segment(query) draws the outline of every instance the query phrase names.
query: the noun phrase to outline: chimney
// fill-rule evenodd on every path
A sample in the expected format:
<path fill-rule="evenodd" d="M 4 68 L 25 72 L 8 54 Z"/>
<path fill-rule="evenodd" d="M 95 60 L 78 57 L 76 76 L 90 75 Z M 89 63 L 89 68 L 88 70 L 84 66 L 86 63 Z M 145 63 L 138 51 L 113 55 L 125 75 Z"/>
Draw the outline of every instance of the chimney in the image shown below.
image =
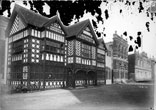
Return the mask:
<path fill-rule="evenodd" d="M 115 30 L 115 34 L 117 34 L 117 30 Z"/>

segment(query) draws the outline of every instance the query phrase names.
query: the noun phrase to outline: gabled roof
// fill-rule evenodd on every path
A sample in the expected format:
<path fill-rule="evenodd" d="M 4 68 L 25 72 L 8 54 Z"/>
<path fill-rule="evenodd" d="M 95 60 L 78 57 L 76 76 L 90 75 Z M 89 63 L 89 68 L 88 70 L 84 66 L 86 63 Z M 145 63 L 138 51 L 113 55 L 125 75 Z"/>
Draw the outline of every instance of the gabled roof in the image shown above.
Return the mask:
<path fill-rule="evenodd" d="M 29 24 L 40 28 L 49 26 L 52 22 L 58 21 L 61 26 L 62 29 L 65 33 L 67 38 L 68 37 L 77 36 L 88 26 L 90 29 L 93 36 L 94 41 L 95 39 L 96 44 L 103 48 L 103 47 L 106 48 L 103 38 L 102 40 L 98 40 L 96 35 L 91 24 L 89 19 L 82 21 L 73 25 L 68 26 L 64 26 L 58 15 L 53 16 L 52 18 L 48 18 L 34 12 L 30 10 L 16 4 L 15 5 L 15 6 L 12 14 L 8 25 L 7 27 L 7 34 L 11 32 L 9 32 L 8 33 L 8 29 L 10 31 L 11 27 L 13 24 L 17 14 L 18 14 L 22 21 L 26 26 Z M 103 44 L 105 46 L 100 46 Z"/>
<path fill-rule="evenodd" d="M 30 24 L 38 27 L 42 27 L 49 19 L 49 18 L 42 16 L 39 14 L 35 13 L 32 11 L 23 7 L 16 4 L 15 3 L 14 11 L 13 9 L 13 14 L 12 14 L 14 17 L 14 13 L 18 13 L 21 18 L 23 19 L 26 24 Z M 12 20 L 12 15 L 11 18 Z"/>
<path fill-rule="evenodd" d="M 12 14 L 8 25 L 7 30 L 10 30 L 12 25 L 13 25 L 13 23 L 17 14 L 18 14 L 21 19 L 22 19 L 23 23 L 27 26 L 29 24 L 40 28 L 49 26 L 52 22 L 57 21 L 58 21 L 61 26 L 62 30 L 67 34 L 65 29 L 64 28 L 63 24 L 58 16 L 59 15 L 56 15 L 50 18 L 45 17 L 30 10 L 16 4 L 15 3 L 14 9 Z"/>
<path fill-rule="evenodd" d="M 21 18 L 23 23 L 27 26 L 29 24 L 33 25 L 40 28 L 49 20 L 49 18 L 42 16 L 30 10 L 16 4 L 15 4 L 12 14 L 10 20 L 8 24 L 7 31 L 10 30 L 12 25 L 13 25 L 16 15 L 18 14 L 20 18 Z"/>
<path fill-rule="evenodd" d="M 92 34 L 93 34 L 93 38 L 95 41 L 97 45 L 98 43 L 97 37 L 93 29 L 89 19 L 82 21 L 77 23 L 70 26 L 66 26 L 64 27 L 68 35 L 67 34 L 67 38 L 70 37 L 75 36 L 79 36 L 77 35 L 81 34 L 82 30 L 83 31 L 88 25 L 90 29 Z"/>
<path fill-rule="evenodd" d="M 47 27 L 51 25 L 51 23 L 56 22 L 58 22 L 60 25 L 62 29 L 65 33 L 67 36 L 67 33 L 65 27 L 60 19 L 61 18 L 57 15 L 56 15 L 52 17 L 42 26 Z"/>
<path fill-rule="evenodd" d="M 67 37 L 76 36 L 78 35 L 81 30 L 82 29 L 89 23 L 89 19 L 82 21 L 72 25 L 66 27 L 66 28 L 68 35 Z"/>
<path fill-rule="evenodd" d="M 99 45 L 98 46 L 99 48 L 107 50 L 107 48 L 105 44 L 104 40 L 101 36 L 100 38 L 98 38 Z"/>
<path fill-rule="evenodd" d="M 113 44 L 113 42 L 109 42 L 105 43 L 107 50 L 110 50 L 110 46 L 114 45 Z M 111 49 L 112 49 L 112 48 L 111 47 Z"/>

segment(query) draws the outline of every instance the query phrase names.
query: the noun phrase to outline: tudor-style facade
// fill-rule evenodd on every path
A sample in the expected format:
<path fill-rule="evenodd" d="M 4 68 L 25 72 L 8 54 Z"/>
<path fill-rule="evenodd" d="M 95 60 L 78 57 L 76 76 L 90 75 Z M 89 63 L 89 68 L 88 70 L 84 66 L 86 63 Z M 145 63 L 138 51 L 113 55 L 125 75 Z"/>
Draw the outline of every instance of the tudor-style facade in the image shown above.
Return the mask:
<path fill-rule="evenodd" d="M 52 88 L 57 87 L 70 86 L 74 87 L 78 85 L 93 85 L 105 83 L 104 71 L 105 67 L 105 53 L 106 49 L 103 40 L 99 42 L 93 30 L 89 20 L 86 20 L 68 27 L 64 26 L 61 21 L 58 15 L 51 18 L 47 18 L 37 14 L 20 6 L 16 5 L 15 6 L 8 26 L 6 35 L 7 35 L 9 40 L 8 43 L 8 72 L 10 76 L 10 84 L 16 86 L 20 84 L 29 85 L 35 84 L 39 88 Z"/>
<path fill-rule="evenodd" d="M 66 37 L 67 41 L 67 64 L 66 68 L 67 72 L 68 82 L 69 86 L 74 86 L 85 85 L 89 85 L 104 84 L 105 82 L 105 75 L 104 71 L 105 67 L 105 53 L 106 49 L 102 38 L 102 41 L 98 41 L 98 40 L 93 30 L 89 20 L 86 20 L 71 26 L 67 28 L 68 36 Z"/>

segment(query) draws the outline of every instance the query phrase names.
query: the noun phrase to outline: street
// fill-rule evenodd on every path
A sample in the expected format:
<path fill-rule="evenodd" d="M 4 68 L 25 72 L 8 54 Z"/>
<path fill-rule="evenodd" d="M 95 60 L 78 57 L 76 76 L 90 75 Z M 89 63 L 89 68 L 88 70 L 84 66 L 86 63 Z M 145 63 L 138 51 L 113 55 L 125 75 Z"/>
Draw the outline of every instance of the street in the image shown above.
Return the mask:
<path fill-rule="evenodd" d="M 1 104 L 2 110 L 152 110 L 153 104 L 154 99 L 153 94 L 153 86 L 151 85 L 119 85 L 113 84 L 115 85 L 106 85 L 95 87 L 82 88 L 72 89 L 58 89 L 52 90 L 40 91 L 29 93 L 25 93 L 11 94 L 3 95 Z"/>

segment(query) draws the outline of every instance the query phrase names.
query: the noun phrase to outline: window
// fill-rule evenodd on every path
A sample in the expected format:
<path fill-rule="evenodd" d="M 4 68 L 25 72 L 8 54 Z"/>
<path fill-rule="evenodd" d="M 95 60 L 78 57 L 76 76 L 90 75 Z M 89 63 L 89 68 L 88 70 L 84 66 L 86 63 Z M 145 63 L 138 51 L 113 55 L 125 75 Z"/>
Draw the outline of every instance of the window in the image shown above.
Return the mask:
<path fill-rule="evenodd" d="M 39 50 L 36 50 L 36 53 L 39 53 Z"/>
<path fill-rule="evenodd" d="M 49 54 L 46 54 L 46 60 L 49 60 Z"/>
<path fill-rule="evenodd" d="M 51 33 L 51 38 L 54 39 L 54 33 Z"/>
<path fill-rule="evenodd" d="M 31 61 L 32 62 L 36 61 L 32 58 Z"/>
<path fill-rule="evenodd" d="M 56 61 L 56 55 L 54 55 L 54 61 Z"/>
<path fill-rule="evenodd" d="M 35 44 L 32 44 L 32 47 L 35 47 Z"/>
<path fill-rule="evenodd" d="M 48 37 L 50 38 L 51 37 L 51 33 L 50 31 Z"/>
<path fill-rule="evenodd" d="M 32 42 L 35 42 L 35 39 L 32 39 Z"/>
<path fill-rule="evenodd" d="M 91 58 L 91 46 L 84 44 L 82 44 L 82 56 L 86 58 Z"/>
<path fill-rule="evenodd" d="M 36 55 L 37 58 L 39 58 L 39 55 Z"/>
<path fill-rule="evenodd" d="M 31 34 L 33 37 L 34 35 L 34 29 L 32 29 Z"/>
<path fill-rule="evenodd" d="M 60 56 L 58 54 L 58 58 L 57 61 L 60 62 Z"/>
<path fill-rule="evenodd" d="M 35 49 L 32 49 L 32 52 L 35 52 Z"/>
<path fill-rule="evenodd" d="M 39 45 L 37 45 L 36 48 L 39 48 Z"/>
<path fill-rule="evenodd" d="M 35 41 L 39 44 L 41 42 L 38 40 Z"/>
<path fill-rule="evenodd" d="M 38 36 L 36 37 L 40 38 L 40 31 L 38 31 Z"/>
<path fill-rule="evenodd" d="M 36 29 L 35 31 L 35 37 L 39 36 L 38 35 L 38 31 Z"/>
<path fill-rule="evenodd" d="M 46 30 L 46 36 L 48 39 L 49 34 L 48 30 L 47 32 Z"/>
<path fill-rule="evenodd" d="M 28 59 L 26 57 L 25 62 L 28 62 Z"/>
<path fill-rule="evenodd" d="M 61 56 L 61 62 L 63 62 L 63 56 Z"/>
<path fill-rule="evenodd" d="M 39 61 L 39 59 L 36 59 L 37 64 Z"/>
<path fill-rule="evenodd" d="M 94 60 L 92 60 L 92 65 L 95 66 L 96 66 L 96 61 Z"/>
<path fill-rule="evenodd" d="M 32 57 L 35 57 L 35 54 L 32 54 Z"/>
<path fill-rule="evenodd" d="M 73 63 L 73 57 L 68 57 L 68 63 Z"/>
<path fill-rule="evenodd" d="M 27 73 L 23 73 L 23 79 L 27 79 Z"/>
<path fill-rule="evenodd" d="M 81 63 L 81 58 L 77 57 L 76 58 L 76 63 Z"/>

